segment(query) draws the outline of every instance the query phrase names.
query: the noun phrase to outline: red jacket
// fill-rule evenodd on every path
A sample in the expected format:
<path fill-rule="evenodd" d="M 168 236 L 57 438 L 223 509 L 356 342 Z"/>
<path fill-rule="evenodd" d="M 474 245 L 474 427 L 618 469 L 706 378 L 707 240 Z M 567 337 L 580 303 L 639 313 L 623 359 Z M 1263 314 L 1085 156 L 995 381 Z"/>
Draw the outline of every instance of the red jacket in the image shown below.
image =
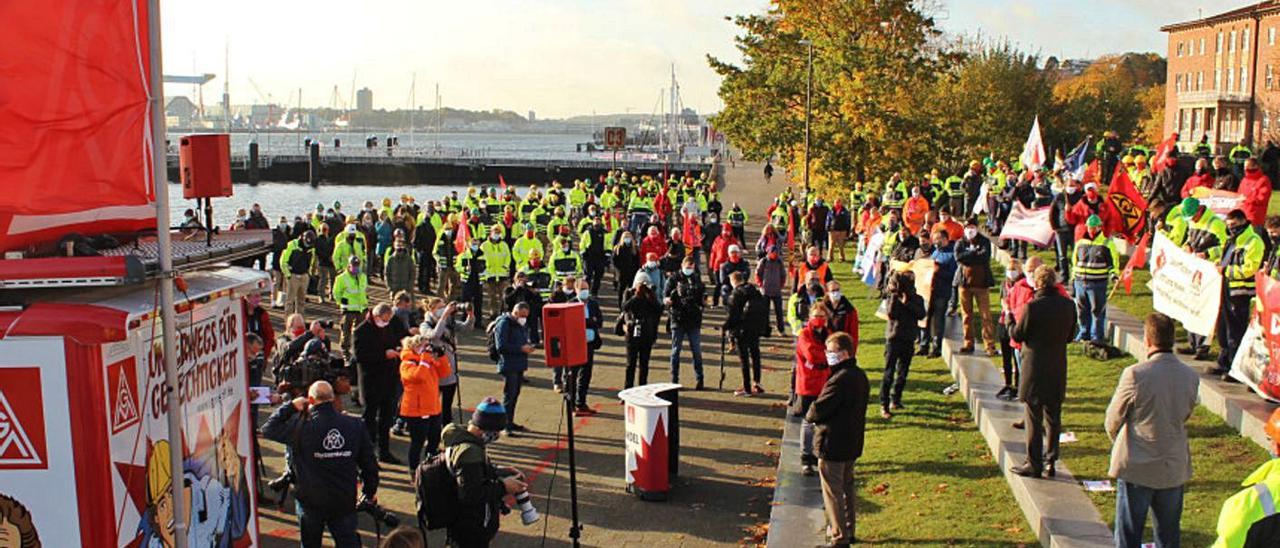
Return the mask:
<path fill-rule="evenodd" d="M 1250 223 L 1256 226 L 1262 225 L 1265 221 L 1269 201 L 1272 190 L 1271 181 L 1261 170 L 1247 170 L 1238 188 L 1238 193 L 1242 195 L 1243 199 L 1241 206 Z"/>
<path fill-rule="evenodd" d="M 721 264 L 728 260 L 728 247 L 731 245 L 737 245 L 741 246 L 733 232 L 731 226 L 725 225 L 720 236 L 715 239 L 709 257 L 709 267 L 711 272 L 718 272 Z"/>
<path fill-rule="evenodd" d="M 1035 295 L 1035 290 L 1031 288 L 1024 274 L 1006 294 L 1002 302 L 1002 320 L 1006 320 L 1006 315 L 1011 316 L 1014 323 L 1020 320 L 1025 310 L 1026 304 L 1033 300 Z M 1069 298 L 1064 286 L 1055 282 L 1054 287 L 1060 295 Z M 1011 339 L 1011 347 L 1016 348 L 1021 348 L 1021 344 Z"/>
<path fill-rule="evenodd" d="M 257 334 L 263 339 L 263 355 L 270 361 L 276 344 L 274 331 L 269 314 L 267 311 L 259 306 L 255 309 L 251 309 L 246 301 L 242 306 L 247 325 L 248 323 L 248 318 L 253 315 L 257 315 L 257 324 L 260 326 L 261 332 Z"/>
<path fill-rule="evenodd" d="M 1075 227 L 1075 238 L 1079 239 L 1080 235 L 1084 233 L 1086 228 L 1085 223 L 1090 215 L 1097 214 L 1102 220 L 1104 233 L 1111 235 L 1123 231 L 1122 220 L 1114 205 L 1103 194 L 1099 193 L 1099 204 L 1090 204 L 1086 198 L 1082 198 L 1066 212 L 1066 220 Z"/>
<path fill-rule="evenodd" d="M 822 334 L 816 333 L 807 323 L 797 338 L 796 361 L 796 374 L 795 387 L 797 395 L 815 397 L 821 393 L 823 387 L 830 376 L 831 371 L 826 361 L 825 328 Z"/>
<path fill-rule="evenodd" d="M 1200 187 L 1208 188 L 1212 189 L 1215 183 L 1215 179 L 1212 172 L 1202 174 L 1194 174 L 1188 177 L 1181 190 L 1181 197 L 1185 198 L 1191 195 L 1194 189 Z"/>
<path fill-rule="evenodd" d="M 640 257 L 642 262 L 646 261 L 649 253 L 654 253 L 659 258 L 667 254 L 668 246 L 666 239 L 661 234 L 645 236 L 641 242 L 640 253 Z"/>

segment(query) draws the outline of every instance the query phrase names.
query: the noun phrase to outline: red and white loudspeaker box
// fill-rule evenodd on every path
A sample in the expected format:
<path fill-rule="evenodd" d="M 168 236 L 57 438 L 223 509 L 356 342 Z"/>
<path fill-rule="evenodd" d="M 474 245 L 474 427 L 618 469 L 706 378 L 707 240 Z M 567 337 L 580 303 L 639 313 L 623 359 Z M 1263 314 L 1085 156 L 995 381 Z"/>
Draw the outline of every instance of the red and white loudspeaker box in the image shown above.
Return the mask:
<path fill-rule="evenodd" d="M 180 140 L 180 173 L 184 199 L 223 197 L 231 197 L 233 192 L 230 171 L 230 142 L 228 134 L 202 134 L 183 136 Z"/>
<path fill-rule="evenodd" d="M 543 306 L 542 319 L 546 365 L 550 367 L 573 367 L 585 364 L 587 360 L 587 349 L 585 315 L 585 306 L 579 302 L 550 304 Z"/>

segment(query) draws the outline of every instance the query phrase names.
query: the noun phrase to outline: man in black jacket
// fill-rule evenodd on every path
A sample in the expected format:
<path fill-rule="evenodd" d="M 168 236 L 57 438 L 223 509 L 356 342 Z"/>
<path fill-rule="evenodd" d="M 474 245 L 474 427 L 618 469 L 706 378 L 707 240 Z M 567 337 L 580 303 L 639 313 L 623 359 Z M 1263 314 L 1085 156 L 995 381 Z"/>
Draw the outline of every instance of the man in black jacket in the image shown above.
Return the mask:
<path fill-rule="evenodd" d="M 1167 210 L 1181 201 L 1181 190 L 1188 176 L 1178 166 L 1177 150 L 1175 149 L 1170 151 L 1164 166 L 1152 166 L 1161 167 L 1161 171 L 1146 179 L 1146 186 L 1140 190 L 1149 207 Z"/>
<path fill-rule="evenodd" d="M 990 307 L 990 288 L 995 285 L 991 267 L 991 244 L 989 239 L 978 232 L 976 219 L 971 218 L 966 224 L 962 238 L 955 246 L 956 259 L 959 264 L 958 277 L 959 295 L 963 324 L 963 344 L 960 353 L 972 353 L 975 345 L 975 324 L 981 320 L 981 332 L 986 352 L 990 357 L 998 355 L 996 349 L 995 326 Z"/>
<path fill-rule="evenodd" d="M 695 261 L 691 256 L 687 256 L 682 263 L 681 271 L 668 280 L 664 292 L 664 303 L 670 311 L 671 335 L 671 351 L 670 356 L 671 382 L 679 384 L 679 367 L 682 341 L 687 339 L 693 356 L 693 364 L 696 381 L 695 390 L 704 390 L 704 381 L 700 331 L 702 324 L 706 289 L 696 270 Z"/>
<path fill-rule="evenodd" d="M 302 547 L 320 547 L 325 527 L 330 530 L 337 548 L 360 547 L 357 533 L 356 494 L 357 479 L 360 483 L 363 499 L 375 502 L 379 479 L 379 469 L 374 457 L 372 443 L 363 423 L 358 419 L 339 412 L 334 406 L 334 390 L 328 382 L 318 381 L 309 388 L 308 397 L 298 397 L 277 409 L 262 427 L 263 436 L 286 445 L 290 448 L 289 467 L 296 481 L 297 511 Z"/>
<path fill-rule="evenodd" d="M 896 273 L 887 285 L 888 301 L 885 354 L 885 370 L 882 380 L 880 393 L 881 413 L 882 418 L 888 419 L 892 417 L 891 410 L 902 409 L 901 399 L 913 354 L 913 347 L 919 335 L 919 322 L 926 317 L 926 308 L 922 297 L 916 292 L 914 277 L 910 272 Z"/>
<path fill-rule="evenodd" d="M 854 464 L 863 452 L 866 413 L 869 397 L 869 382 L 865 373 L 856 364 L 854 339 L 845 333 L 834 333 L 826 339 L 827 360 L 833 371 L 820 393 L 809 409 L 806 419 L 815 425 L 814 440 L 827 520 L 834 532 L 833 546 L 848 546 L 855 542 L 855 506 L 856 494 L 853 472 Z"/>
<path fill-rule="evenodd" d="M 402 322 L 394 321 L 394 310 L 390 304 L 381 303 L 374 308 L 372 314 L 354 330 L 354 350 L 359 370 L 360 385 L 364 405 L 363 418 L 368 429 L 379 450 L 379 460 L 385 463 L 398 465 L 402 463 L 389 451 L 389 436 L 391 427 L 397 416 L 397 392 L 400 385 L 399 369 L 401 340 L 410 334 Z"/>
<path fill-rule="evenodd" d="M 1075 303 L 1058 291 L 1056 273 L 1045 264 L 1031 273 L 1027 280 L 1035 291 L 1035 297 L 1026 306 L 1010 335 L 1013 340 L 1022 343 L 1021 356 L 1021 376 L 1018 394 L 1026 409 L 1024 421 L 1027 438 L 1027 463 L 1011 468 L 1012 473 L 1028 477 L 1039 477 L 1043 471 L 1053 478 L 1059 450 L 1059 434 L 1061 430 L 1061 407 L 1065 398 L 1067 374 L 1067 345 L 1073 340 L 1077 327 Z M 1046 435 L 1048 439 L 1048 451 L 1043 450 Z"/>
<path fill-rule="evenodd" d="M 571 397 L 575 408 L 575 416 L 588 416 L 595 415 L 596 411 L 587 405 L 586 400 L 592 376 L 595 352 L 602 346 L 601 330 L 603 323 L 603 313 L 599 303 L 592 292 L 590 282 L 586 279 L 578 279 L 576 283 L 576 293 L 574 302 L 583 303 L 587 345 L 587 360 L 585 364 L 570 369 L 568 385 L 574 389 L 565 397 Z"/>
<path fill-rule="evenodd" d="M 1070 279 L 1070 270 L 1074 249 L 1074 227 L 1067 219 L 1066 213 L 1082 198 L 1079 181 L 1072 179 L 1067 181 L 1063 192 L 1055 195 L 1050 205 L 1050 222 L 1055 234 L 1055 255 L 1056 269 L 1062 279 Z"/>
<path fill-rule="evenodd" d="M 761 383 L 761 362 L 759 345 L 761 337 L 769 333 L 768 302 L 758 288 L 747 281 L 747 276 L 740 272 L 735 271 L 729 277 L 732 290 L 726 300 L 729 311 L 721 330 L 733 335 L 740 360 L 742 375 L 742 389 L 735 391 L 734 396 L 747 396 L 764 393 Z"/>
<path fill-rule="evenodd" d="M 422 221 L 415 227 L 412 240 L 418 266 L 418 275 L 417 284 L 419 292 L 424 295 L 431 293 L 431 278 L 435 275 L 436 266 L 434 254 L 434 247 L 437 240 L 436 230 L 432 222 L 434 215 L 434 210 L 432 204 L 428 203 L 426 212 Z"/>

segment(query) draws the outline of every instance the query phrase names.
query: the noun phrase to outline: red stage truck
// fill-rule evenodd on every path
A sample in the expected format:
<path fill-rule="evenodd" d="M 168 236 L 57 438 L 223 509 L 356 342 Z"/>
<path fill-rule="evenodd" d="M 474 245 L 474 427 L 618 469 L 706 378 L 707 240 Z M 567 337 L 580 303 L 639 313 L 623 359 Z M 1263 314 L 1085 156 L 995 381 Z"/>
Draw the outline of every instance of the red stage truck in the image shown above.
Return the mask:
<path fill-rule="evenodd" d="M 22 534 L 35 533 L 44 546 L 174 546 L 171 484 L 183 481 L 190 546 L 256 546 L 258 535 L 252 443 L 253 424 L 248 401 L 242 298 L 249 293 L 269 291 L 270 282 L 265 272 L 237 267 L 222 267 L 184 274 L 187 288 L 177 299 L 179 394 L 185 439 L 168 440 L 166 414 L 172 399 L 165 396 L 157 279 L 127 285 L 82 289 L 37 289 L 0 292 L 7 308 L 0 309 L 0 505 L 20 505 L 30 516 L 14 524 Z M 182 450 L 182 470 L 172 470 L 169 454 Z"/>

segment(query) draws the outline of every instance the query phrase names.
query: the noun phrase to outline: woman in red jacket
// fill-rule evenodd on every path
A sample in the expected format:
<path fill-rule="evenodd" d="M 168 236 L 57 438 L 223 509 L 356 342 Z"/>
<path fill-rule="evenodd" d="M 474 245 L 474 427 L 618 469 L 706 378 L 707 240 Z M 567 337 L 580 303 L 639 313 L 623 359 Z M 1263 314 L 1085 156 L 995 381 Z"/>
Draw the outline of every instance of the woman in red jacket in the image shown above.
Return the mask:
<path fill-rule="evenodd" d="M 830 332 L 827 325 L 827 312 L 824 307 L 816 306 L 811 309 L 809 321 L 796 337 L 795 387 L 797 408 L 792 414 L 802 417 L 806 415 L 809 407 L 821 392 L 831 373 L 827 362 L 825 341 Z M 817 458 L 814 453 L 813 442 L 814 424 L 803 420 L 801 429 L 802 441 L 802 473 L 809 477 L 816 473 Z"/>
<path fill-rule="evenodd" d="M 438 381 L 449 376 L 451 372 L 448 358 L 442 349 L 431 347 L 427 335 L 415 335 L 402 339 L 400 373 L 403 389 L 399 412 L 408 425 L 410 432 L 410 438 L 408 458 L 409 471 L 412 475 L 422 458 L 424 446 L 429 458 L 438 452 L 442 429 L 441 418 L 442 407 Z"/>
<path fill-rule="evenodd" d="M 1240 183 L 1237 191 L 1244 198 L 1239 208 L 1244 211 L 1250 224 L 1256 227 L 1262 227 L 1265 220 L 1272 188 L 1271 181 L 1260 169 L 1258 161 L 1254 157 L 1245 161 L 1245 174 Z"/>
<path fill-rule="evenodd" d="M 667 240 L 657 227 L 649 227 L 647 234 L 641 242 L 640 249 L 640 257 L 646 257 L 651 253 L 659 257 L 666 255 L 668 248 Z"/>

